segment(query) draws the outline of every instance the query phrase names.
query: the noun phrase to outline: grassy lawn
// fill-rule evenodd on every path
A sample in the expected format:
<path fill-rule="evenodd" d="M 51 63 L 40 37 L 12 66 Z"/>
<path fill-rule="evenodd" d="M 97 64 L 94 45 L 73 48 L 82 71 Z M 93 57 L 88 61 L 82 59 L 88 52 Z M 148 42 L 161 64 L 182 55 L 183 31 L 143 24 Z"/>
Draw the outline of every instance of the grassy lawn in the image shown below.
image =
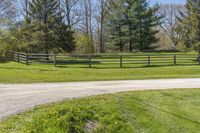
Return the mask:
<path fill-rule="evenodd" d="M 5 133 L 29 133 L 27 132 L 36 133 L 51 133 L 82 132 L 88 132 L 129 133 L 196 133 L 200 131 L 200 89 L 179 89 L 175 90 L 149 91 L 143 91 L 119 93 L 110 95 L 105 95 L 85 98 L 69 100 L 54 104 L 41 106 L 19 115 L 13 116 L 5 120 L 0 123 L 0 132 Z"/>
<path fill-rule="evenodd" d="M 45 64 L 31 65 L 27 66 L 22 64 L 19 64 L 14 62 L 11 62 L 7 63 L 0 63 L 0 83 L 25 83 L 48 82 L 59 82 L 82 81 L 87 81 L 110 80 L 119 80 L 142 79 L 148 79 L 171 78 L 199 78 L 200 76 L 200 65 L 182 66 L 172 66 L 154 67 L 132 68 L 122 68 L 124 69 L 116 68 L 85 68 L 59 67 L 55 67 L 52 65 L 43 65 Z"/>

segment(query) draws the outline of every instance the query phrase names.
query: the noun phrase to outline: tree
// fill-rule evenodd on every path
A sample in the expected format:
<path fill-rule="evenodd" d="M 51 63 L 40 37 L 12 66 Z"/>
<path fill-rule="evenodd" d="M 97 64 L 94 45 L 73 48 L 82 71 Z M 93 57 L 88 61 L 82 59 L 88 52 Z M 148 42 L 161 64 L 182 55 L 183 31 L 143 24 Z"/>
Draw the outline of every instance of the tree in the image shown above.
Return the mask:
<path fill-rule="evenodd" d="M 163 17 L 164 15 L 163 20 L 163 25 L 162 23 L 161 27 L 166 34 L 168 38 L 169 38 L 171 42 L 172 48 L 176 48 L 179 42 L 179 32 L 177 32 L 177 27 L 179 23 L 178 18 L 179 16 L 180 18 L 180 12 L 184 12 L 185 8 L 183 5 L 179 4 L 164 4 L 166 5 L 161 5 L 160 9 L 159 10 L 159 15 L 160 13 Z"/>
<path fill-rule="evenodd" d="M 200 1 L 196 0 L 187 0 L 186 5 L 186 13 L 181 13 L 182 18 L 178 20 L 181 22 L 181 23 L 178 28 L 181 34 L 180 33 L 181 38 L 180 42 L 187 48 L 195 49 L 196 50 L 200 50 Z"/>
<path fill-rule="evenodd" d="M 3 26 L 8 25 L 14 21 L 17 15 L 17 11 L 14 3 L 12 0 L 1 0 L 0 3 L 0 26 Z"/>
<path fill-rule="evenodd" d="M 100 51 L 101 53 L 105 52 L 105 22 L 106 18 L 108 15 L 109 8 L 108 4 L 109 6 L 109 1 L 107 0 L 98 0 L 98 10 L 99 14 L 97 18 L 98 20 L 98 22 L 100 26 L 98 27 L 100 27 L 99 30 L 99 41 Z"/>
<path fill-rule="evenodd" d="M 145 0 L 136 0 L 136 4 L 135 13 L 137 21 L 136 22 L 136 29 L 134 35 L 135 36 L 137 37 L 134 42 L 136 47 L 136 49 L 138 49 L 141 51 L 149 49 L 153 49 L 156 47 L 151 45 L 155 43 L 158 41 L 158 39 L 156 36 L 156 35 L 159 31 L 154 28 L 162 23 L 161 21 L 162 17 L 163 16 L 159 16 L 157 13 L 159 9 L 159 7 L 158 5 L 152 6 L 154 7 L 149 7 L 148 2 Z"/>
<path fill-rule="evenodd" d="M 109 22 L 110 22 L 112 38 L 118 41 L 117 45 L 121 46 L 120 47 L 120 51 L 124 50 L 125 47 L 128 41 L 129 47 L 129 51 L 132 52 L 134 48 L 135 49 L 141 51 L 149 49 L 154 49 L 155 47 L 156 46 L 151 45 L 155 43 L 159 40 L 156 36 L 156 34 L 160 31 L 155 28 L 162 23 L 161 22 L 162 16 L 158 15 L 157 12 L 160 6 L 156 5 L 152 7 L 151 8 L 146 0 L 119 0 L 117 1 L 111 1 L 110 4 L 110 14 L 111 18 Z"/>
<path fill-rule="evenodd" d="M 107 23 L 108 23 L 111 35 L 110 33 L 111 44 L 112 43 L 114 43 L 117 47 L 118 45 L 118 47 L 121 52 L 123 51 L 125 47 L 126 37 L 125 25 L 124 20 L 125 22 L 125 16 L 124 14 L 125 10 L 124 5 L 124 1 L 122 0 L 111 0 L 109 3 L 110 7 L 109 14 L 110 18 Z"/>
<path fill-rule="evenodd" d="M 30 1 L 31 3 L 31 0 L 17 0 L 16 3 L 17 6 L 19 10 L 20 14 L 24 16 L 24 18 L 28 17 L 28 6 Z"/>
<path fill-rule="evenodd" d="M 135 15 L 136 11 L 137 4 L 135 0 L 126 0 L 125 3 L 126 7 L 125 11 L 126 21 L 125 19 L 126 26 L 128 29 L 129 46 L 129 51 L 132 52 L 133 48 L 133 41 L 135 40 L 135 36 L 133 36 L 134 31 L 136 28 L 136 24 L 138 20 L 137 19 Z"/>
<path fill-rule="evenodd" d="M 76 46 L 75 45 L 76 41 L 75 43 L 74 32 L 68 25 L 62 24 L 57 31 L 59 32 L 55 33 L 58 35 L 58 44 L 59 48 L 60 48 L 65 52 L 70 52 L 74 51 Z"/>
<path fill-rule="evenodd" d="M 59 4 L 57 0 L 36 0 L 32 2 L 31 2 L 29 6 L 30 6 L 29 11 L 29 18 L 31 22 L 31 28 L 33 32 L 31 33 L 33 36 L 34 41 L 32 43 L 34 42 L 38 44 L 39 44 L 38 49 L 40 49 L 46 53 L 47 55 L 49 52 L 49 50 L 56 46 L 57 41 L 56 43 L 57 38 L 55 33 L 56 31 L 62 23 L 62 17 L 59 11 Z"/>
<path fill-rule="evenodd" d="M 95 52 L 94 45 L 94 34 L 93 36 L 94 31 L 93 26 L 94 26 L 93 21 L 93 17 L 94 13 L 93 15 L 94 10 L 93 9 L 94 1 L 92 0 L 81 0 L 80 5 L 80 7 L 82 15 L 81 21 L 82 20 L 79 25 L 79 31 L 80 31 L 84 34 L 85 38 L 85 40 L 87 40 L 88 41 L 86 45 L 90 47 L 88 48 L 90 52 L 88 53 L 93 53 Z"/>
<path fill-rule="evenodd" d="M 75 28 L 74 26 L 78 24 L 82 19 L 81 17 L 81 13 L 78 8 L 80 8 L 79 5 L 81 0 L 61 0 L 61 4 L 63 9 L 64 9 L 65 17 L 67 24 L 69 28 Z"/>

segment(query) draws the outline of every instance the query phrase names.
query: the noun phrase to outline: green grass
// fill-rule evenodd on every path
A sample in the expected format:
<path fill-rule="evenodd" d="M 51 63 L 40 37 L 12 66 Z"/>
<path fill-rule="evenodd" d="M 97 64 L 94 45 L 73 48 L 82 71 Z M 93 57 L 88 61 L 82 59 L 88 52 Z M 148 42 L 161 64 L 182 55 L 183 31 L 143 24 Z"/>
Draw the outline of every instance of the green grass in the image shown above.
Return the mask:
<path fill-rule="evenodd" d="M 200 131 L 200 89 L 179 89 L 175 90 L 149 91 L 144 91 L 120 93 L 109 95 L 105 95 L 85 98 L 69 100 L 49 105 L 41 106 L 27 112 L 14 116 L 2 121 L 0 124 L 0 132 L 5 133 L 47 133 L 88 132 L 128 133 L 196 133 Z"/>
<path fill-rule="evenodd" d="M 55 67 L 52 65 L 46 65 L 42 64 L 32 65 L 27 66 L 25 65 L 12 62 L 8 62 L 10 63 L 0 63 L 0 83 L 26 83 L 49 82 L 60 82 L 83 81 L 87 81 L 110 80 L 120 80 L 143 79 L 157 79 L 164 78 L 162 79 L 169 78 L 199 78 L 200 76 L 200 65 L 178 66 L 153 67 L 133 68 L 121 68 L 123 69 L 117 68 L 79 68 L 65 67 L 67 66 L 61 67 Z"/>

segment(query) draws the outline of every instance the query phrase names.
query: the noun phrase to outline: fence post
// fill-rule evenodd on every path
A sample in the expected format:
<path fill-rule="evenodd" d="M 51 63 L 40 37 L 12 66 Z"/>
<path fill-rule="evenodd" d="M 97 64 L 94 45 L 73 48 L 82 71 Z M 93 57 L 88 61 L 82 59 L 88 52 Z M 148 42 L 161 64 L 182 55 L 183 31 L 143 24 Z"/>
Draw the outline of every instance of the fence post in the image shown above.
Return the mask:
<path fill-rule="evenodd" d="M 124 56 L 120 55 L 120 68 L 123 68 L 123 57 Z"/>
<path fill-rule="evenodd" d="M 57 58 L 55 53 L 54 55 L 54 65 L 56 68 L 57 64 Z"/>
<path fill-rule="evenodd" d="M 92 66 L 92 61 L 91 63 L 92 57 L 91 55 L 87 56 L 89 57 L 89 68 L 93 67 Z"/>
<path fill-rule="evenodd" d="M 19 53 L 18 51 L 17 53 L 17 62 L 19 63 L 20 62 Z"/>
<path fill-rule="evenodd" d="M 148 65 L 150 68 L 151 64 L 151 57 L 152 56 L 148 55 Z"/>
<path fill-rule="evenodd" d="M 6 49 L 5 54 L 6 61 L 10 60 L 8 58 L 8 51 Z"/>
<path fill-rule="evenodd" d="M 27 53 L 26 54 L 26 58 L 25 56 L 26 60 L 26 65 L 28 65 L 28 63 L 29 57 Z"/>
<path fill-rule="evenodd" d="M 11 56 L 13 62 L 14 58 L 14 52 L 12 50 L 11 54 L 12 58 Z"/>
<path fill-rule="evenodd" d="M 178 64 L 177 63 L 177 56 L 175 55 L 173 56 L 174 60 L 174 65 Z"/>

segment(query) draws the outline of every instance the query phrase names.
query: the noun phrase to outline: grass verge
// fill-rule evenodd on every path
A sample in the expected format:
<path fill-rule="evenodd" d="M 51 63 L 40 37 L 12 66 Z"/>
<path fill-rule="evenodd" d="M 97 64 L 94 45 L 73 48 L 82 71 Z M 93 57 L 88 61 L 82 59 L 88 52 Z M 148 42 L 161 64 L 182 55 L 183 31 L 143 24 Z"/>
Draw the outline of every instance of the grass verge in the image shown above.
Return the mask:
<path fill-rule="evenodd" d="M 36 133 L 51 133 L 82 132 L 102 132 L 117 133 L 142 133 L 140 132 L 149 133 L 195 133 L 200 131 L 200 89 L 177 89 L 175 90 L 147 91 L 129 92 L 98 96 L 91 97 L 71 100 L 67 100 L 62 102 L 41 106 L 22 114 L 14 116 L 2 121 L 0 124 L 0 132 L 5 133 L 29 133 L 27 132 Z"/>
<path fill-rule="evenodd" d="M 6 63 L 0 63 L 0 83 L 27 83 L 50 82 L 62 82 L 83 81 L 87 81 L 110 80 L 122 80 L 145 79 L 158 79 L 163 78 L 161 79 L 172 78 L 199 78 L 200 76 L 200 66 L 198 65 L 186 66 L 176 66 L 154 67 L 132 68 L 121 68 L 123 69 L 117 68 L 81 68 L 55 67 L 51 65 L 37 64 L 39 65 L 31 65 L 27 66 L 22 64 L 20 64 L 13 62 L 10 62 Z"/>

